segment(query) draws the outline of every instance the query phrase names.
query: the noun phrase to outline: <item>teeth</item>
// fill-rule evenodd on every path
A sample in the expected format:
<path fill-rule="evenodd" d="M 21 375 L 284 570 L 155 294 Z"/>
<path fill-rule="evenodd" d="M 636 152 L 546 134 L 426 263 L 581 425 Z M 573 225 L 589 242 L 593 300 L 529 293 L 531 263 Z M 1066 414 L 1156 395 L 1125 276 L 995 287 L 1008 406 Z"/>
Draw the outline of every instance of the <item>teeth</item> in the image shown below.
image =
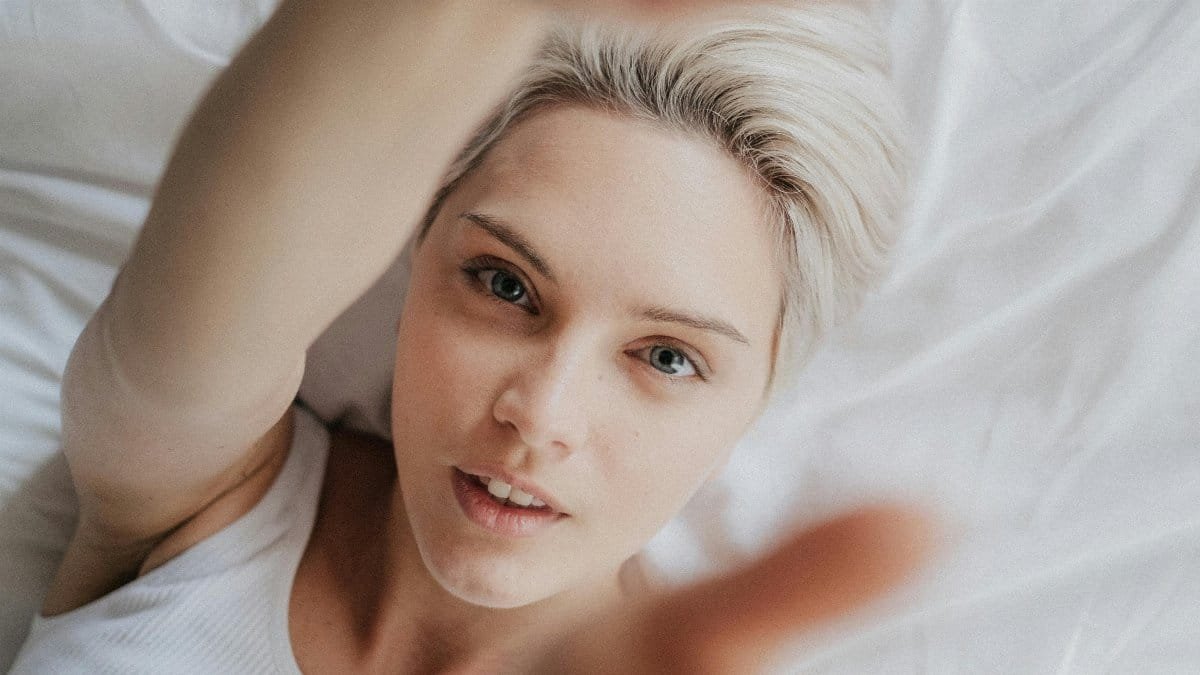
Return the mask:
<path fill-rule="evenodd" d="M 509 501 L 523 507 L 529 506 L 533 500 L 533 496 L 517 488 L 512 488 L 508 498 Z"/>
<path fill-rule="evenodd" d="M 542 508 L 546 506 L 545 502 L 499 479 L 482 476 L 477 477 L 486 486 L 489 493 L 499 501 L 511 506 Z"/>
<path fill-rule="evenodd" d="M 489 493 L 495 497 L 502 499 L 507 499 L 513 490 L 512 486 L 498 479 L 492 479 L 487 485 Z"/>

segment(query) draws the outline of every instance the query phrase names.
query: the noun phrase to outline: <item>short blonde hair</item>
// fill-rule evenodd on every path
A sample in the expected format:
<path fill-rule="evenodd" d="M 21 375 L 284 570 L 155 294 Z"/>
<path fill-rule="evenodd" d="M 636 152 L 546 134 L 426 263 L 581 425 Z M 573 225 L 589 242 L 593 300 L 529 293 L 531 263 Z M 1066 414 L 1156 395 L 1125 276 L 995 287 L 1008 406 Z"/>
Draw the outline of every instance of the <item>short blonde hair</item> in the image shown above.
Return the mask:
<path fill-rule="evenodd" d="M 710 138 L 758 176 L 769 197 L 784 275 L 785 297 L 780 299 L 780 327 L 771 384 L 772 391 L 789 382 L 830 329 L 857 309 L 866 290 L 880 276 L 892 241 L 903 192 L 903 158 L 898 107 L 889 85 L 884 45 L 868 16 L 855 7 L 827 2 L 796 2 L 792 4 L 748 7 L 683 26 L 656 27 L 609 24 L 561 24 L 549 37 L 516 90 L 474 136 L 449 169 L 419 231 L 422 238 L 446 199 L 514 124 L 549 106 L 582 105 L 659 123 Z"/>

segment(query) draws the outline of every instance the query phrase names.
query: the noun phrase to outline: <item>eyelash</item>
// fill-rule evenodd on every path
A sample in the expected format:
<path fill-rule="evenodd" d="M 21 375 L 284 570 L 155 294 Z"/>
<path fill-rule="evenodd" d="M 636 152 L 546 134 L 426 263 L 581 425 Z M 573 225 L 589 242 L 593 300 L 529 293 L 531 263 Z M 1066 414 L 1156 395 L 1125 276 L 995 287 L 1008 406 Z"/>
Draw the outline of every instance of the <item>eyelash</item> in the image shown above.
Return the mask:
<path fill-rule="evenodd" d="M 541 312 L 537 308 L 537 297 L 533 289 L 524 276 L 501 260 L 490 256 L 484 256 L 470 260 L 460 268 L 471 284 L 477 291 L 495 301 L 510 306 L 514 306 L 523 311 L 532 315 L 537 315 Z M 490 271 L 495 272 L 502 272 L 515 278 L 521 285 L 532 306 L 528 307 L 506 300 L 496 295 L 480 277 L 481 273 Z"/>
<path fill-rule="evenodd" d="M 653 343 L 638 349 L 627 351 L 628 355 L 637 355 L 639 361 L 672 384 L 679 384 L 686 383 L 694 378 L 706 382 L 709 378 L 709 374 L 701 359 L 697 357 L 688 349 L 668 338 L 656 337 Z M 694 374 L 687 376 L 677 376 L 662 371 L 655 367 L 649 358 L 643 358 L 639 356 L 644 352 L 649 352 L 657 347 L 667 348 L 678 353 L 692 366 Z"/>
<path fill-rule="evenodd" d="M 460 268 L 476 291 L 496 302 L 509 306 L 514 306 L 527 313 L 535 316 L 540 313 L 537 308 L 536 294 L 524 276 L 500 259 L 490 256 L 482 256 L 469 261 Z M 627 351 L 626 354 L 637 357 L 640 362 L 673 385 L 683 384 L 694 378 L 704 381 L 709 380 L 709 373 L 702 359 L 698 358 L 688 349 L 669 338 L 657 337 L 656 342 L 641 348 Z M 533 307 L 528 308 L 497 296 L 480 277 L 481 272 L 502 272 L 515 278 L 522 286 Z M 681 377 L 664 372 L 655 367 L 648 358 L 637 356 L 657 347 L 661 347 L 678 352 L 692 367 L 695 374 Z"/>

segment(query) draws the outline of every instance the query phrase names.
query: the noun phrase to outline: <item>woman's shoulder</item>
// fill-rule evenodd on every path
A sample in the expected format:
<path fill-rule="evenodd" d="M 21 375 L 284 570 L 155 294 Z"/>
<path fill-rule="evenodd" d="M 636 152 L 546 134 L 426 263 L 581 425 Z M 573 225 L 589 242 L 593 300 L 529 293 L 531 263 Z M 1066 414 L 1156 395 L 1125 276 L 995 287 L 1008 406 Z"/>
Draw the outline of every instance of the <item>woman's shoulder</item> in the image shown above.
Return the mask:
<path fill-rule="evenodd" d="M 203 543 L 220 560 L 229 559 L 230 553 L 215 554 L 223 546 L 216 536 L 236 525 L 242 529 L 248 528 L 260 534 L 271 527 L 287 527 L 286 519 L 295 517 L 294 501 L 316 477 L 304 478 L 316 463 L 322 471 L 329 441 L 328 433 L 318 419 L 306 410 L 291 406 L 276 424 L 257 441 L 266 459 L 236 483 L 163 538 L 140 546 L 108 546 L 102 532 L 94 535 L 85 522 L 79 525 L 70 543 L 42 610 L 43 616 L 55 616 L 86 606 L 177 559 Z"/>
<path fill-rule="evenodd" d="M 154 567 L 136 575 L 115 578 L 115 584 L 99 577 L 88 578 L 88 565 L 63 566 L 64 572 L 76 571 L 90 590 L 85 602 L 59 612 L 48 612 L 35 618 L 18 662 L 26 667 L 16 672 L 140 672 L 150 662 L 158 672 L 261 672 L 265 663 L 278 663 L 282 672 L 294 672 L 287 637 L 288 598 L 297 566 L 311 535 L 330 448 L 328 430 L 310 411 L 295 409 L 289 441 L 273 459 L 276 464 L 246 478 L 265 483 L 226 503 L 227 513 L 210 516 L 209 531 Z"/>
<path fill-rule="evenodd" d="M 292 451 L 297 435 L 297 407 L 290 406 L 277 424 L 257 441 L 256 452 L 262 452 L 266 459 L 244 477 L 242 481 L 223 493 L 156 545 L 146 558 L 137 572 L 141 576 L 173 559 L 194 546 L 220 532 L 244 517 L 258 505 L 276 483 Z"/>

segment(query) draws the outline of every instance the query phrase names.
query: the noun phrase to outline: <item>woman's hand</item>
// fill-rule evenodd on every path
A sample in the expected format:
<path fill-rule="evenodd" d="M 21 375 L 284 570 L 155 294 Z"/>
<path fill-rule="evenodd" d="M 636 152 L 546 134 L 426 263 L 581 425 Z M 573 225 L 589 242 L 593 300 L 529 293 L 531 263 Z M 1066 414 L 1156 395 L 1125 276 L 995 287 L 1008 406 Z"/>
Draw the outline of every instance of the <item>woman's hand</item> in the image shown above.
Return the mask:
<path fill-rule="evenodd" d="M 872 507 L 841 516 L 801 533 L 770 554 L 739 571 L 645 602 L 575 634 L 544 666 L 544 672 L 592 673 L 750 673 L 760 669 L 774 648 L 801 631 L 847 613 L 899 584 L 926 556 L 929 543 L 928 521 L 909 510 L 893 507 Z"/>
<path fill-rule="evenodd" d="M 800 533 L 773 552 L 738 571 L 664 595 L 644 599 L 618 609 L 560 639 L 531 643 L 527 654 L 487 657 L 458 672 L 566 673 L 587 675 L 661 673 L 755 673 L 764 666 L 775 648 L 804 631 L 847 613 L 900 584 L 928 555 L 931 537 L 929 520 L 907 508 L 878 505 L 840 516 Z"/>

